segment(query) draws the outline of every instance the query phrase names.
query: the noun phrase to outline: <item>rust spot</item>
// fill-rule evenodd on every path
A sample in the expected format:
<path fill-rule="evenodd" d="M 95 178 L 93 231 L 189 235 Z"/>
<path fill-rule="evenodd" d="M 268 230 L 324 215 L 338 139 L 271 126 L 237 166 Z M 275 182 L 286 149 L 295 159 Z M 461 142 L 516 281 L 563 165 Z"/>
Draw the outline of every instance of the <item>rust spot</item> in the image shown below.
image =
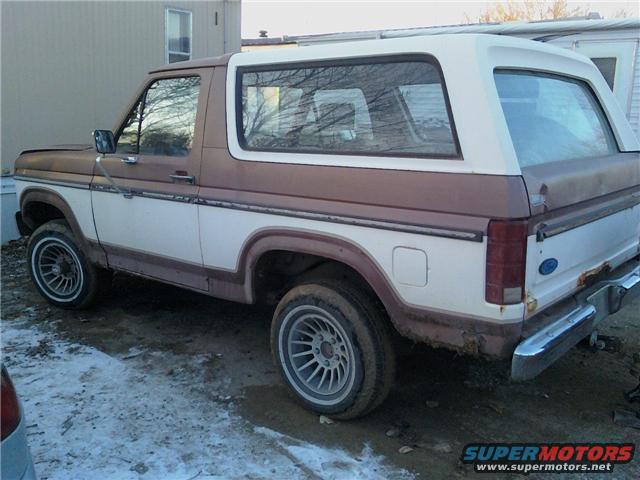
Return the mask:
<path fill-rule="evenodd" d="M 506 306 L 504 305 L 500 305 L 500 308 L 499 309 L 501 314 L 504 313 L 504 312 L 506 308 Z"/>
<path fill-rule="evenodd" d="M 529 291 L 527 291 L 526 294 L 525 299 L 525 303 L 527 310 L 528 313 L 533 313 L 537 308 L 538 304 L 537 299 L 532 296 L 531 295 Z"/>
<path fill-rule="evenodd" d="M 611 271 L 611 267 L 609 262 L 605 261 L 600 265 L 594 268 L 585 271 L 578 277 L 577 284 L 578 287 L 582 287 L 590 285 L 596 282 L 599 277 Z"/>

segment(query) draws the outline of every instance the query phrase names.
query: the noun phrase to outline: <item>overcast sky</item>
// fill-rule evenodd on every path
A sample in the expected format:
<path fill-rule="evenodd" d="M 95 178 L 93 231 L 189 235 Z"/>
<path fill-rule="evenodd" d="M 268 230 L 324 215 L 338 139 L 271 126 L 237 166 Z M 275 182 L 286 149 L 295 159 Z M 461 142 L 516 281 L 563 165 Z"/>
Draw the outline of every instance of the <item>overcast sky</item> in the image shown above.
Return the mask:
<path fill-rule="evenodd" d="M 269 36 L 296 35 L 377 29 L 398 28 L 464 23 L 465 13 L 474 20 L 489 6 L 495 2 L 482 0 L 476 1 L 456 1 L 418 0 L 412 1 L 350 0 L 346 1 L 334 0 L 323 1 L 303 0 L 242 0 L 242 38 L 253 38 L 258 36 L 259 30 L 267 30 Z M 639 1 L 569 1 L 570 7 L 577 6 L 586 7 L 591 11 L 598 12 L 605 18 L 612 16 L 622 8 L 634 16 L 640 16 Z"/>

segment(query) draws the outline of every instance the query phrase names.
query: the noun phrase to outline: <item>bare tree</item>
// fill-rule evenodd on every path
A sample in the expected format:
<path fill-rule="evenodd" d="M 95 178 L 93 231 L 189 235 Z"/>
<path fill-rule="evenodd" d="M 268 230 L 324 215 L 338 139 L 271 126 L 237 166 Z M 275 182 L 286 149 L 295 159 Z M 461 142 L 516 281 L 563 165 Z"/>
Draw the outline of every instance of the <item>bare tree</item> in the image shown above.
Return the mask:
<path fill-rule="evenodd" d="M 629 12 L 624 9 L 619 9 L 614 13 L 613 17 L 616 18 L 627 18 L 633 16 Z"/>
<path fill-rule="evenodd" d="M 554 0 L 550 1 L 542 0 L 507 0 L 503 2 L 498 2 L 485 10 L 477 19 L 473 19 L 465 14 L 465 23 L 473 23 L 476 21 L 480 23 L 494 23 L 514 21 L 528 21 L 545 20 L 566 18 L 580 16 L 586 16 L 589 12 L 588 8 L 581 6 L 570 6 L 568 0 Z"/>

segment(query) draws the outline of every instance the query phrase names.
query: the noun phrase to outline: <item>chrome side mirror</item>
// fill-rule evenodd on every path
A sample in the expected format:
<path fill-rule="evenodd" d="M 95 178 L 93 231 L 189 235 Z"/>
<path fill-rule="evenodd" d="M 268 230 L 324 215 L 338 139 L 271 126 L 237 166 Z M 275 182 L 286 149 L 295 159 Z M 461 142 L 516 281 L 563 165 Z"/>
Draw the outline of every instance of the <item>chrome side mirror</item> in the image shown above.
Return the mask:
<path fill-rule="evenodd" d="M 96 149 L 98 153 L 105 154 L 110 154 L 115 153 L 116 149 L 116 145 L 115 138 L 113 134 L 110 130 L 94 130 L 94 140 Z"/>
<path fill-rule="evenodd" d="M 95 161 L 98 168 L 102 174 L 107 180 L 113 189 L 120 194 L 129 199 L 133 197 L 131 191 L 125 191 L 120 188 L 102 164 L 102 156 L 106 154 L 113 154 L 116 150 L 116 145 L 113 133 L 108 130 L 95 130 L 93 134 L 94 135 L 95 147 L 99 154 Z M 126 163 L 135 163 L 135 161 Z"/>

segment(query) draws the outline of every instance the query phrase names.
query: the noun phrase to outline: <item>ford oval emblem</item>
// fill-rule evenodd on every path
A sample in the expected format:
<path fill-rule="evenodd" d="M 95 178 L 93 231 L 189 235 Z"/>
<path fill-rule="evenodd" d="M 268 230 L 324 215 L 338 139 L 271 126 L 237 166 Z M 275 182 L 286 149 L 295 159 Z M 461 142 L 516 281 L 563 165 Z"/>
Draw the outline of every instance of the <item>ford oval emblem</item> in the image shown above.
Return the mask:
<path fill-rule="evenodd" d="M 546 259 L 540 264 L 539 269 L 539 273 L 543 275 L 548 275 L 554 272 L 558 266 L 558 260 L 554 258 L 549 258 L 547 259 Z"/>

